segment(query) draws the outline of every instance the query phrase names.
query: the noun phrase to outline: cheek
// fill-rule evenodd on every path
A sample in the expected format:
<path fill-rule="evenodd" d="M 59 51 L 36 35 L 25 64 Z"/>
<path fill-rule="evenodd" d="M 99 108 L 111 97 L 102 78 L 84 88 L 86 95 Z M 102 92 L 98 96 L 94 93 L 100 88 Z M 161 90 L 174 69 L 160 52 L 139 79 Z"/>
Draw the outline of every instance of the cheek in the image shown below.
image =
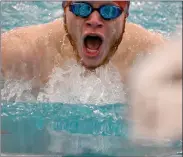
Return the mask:
<path fill-rule="evenodd" d="M 123 23 L 121 18 L 118 19 L 114 21 L 113 22 L 112 20 L 110 24 L 108 24 L 108 29 L 107 33 L 108 31 L 108 36 L 112 37 L 114 39 L 112 40 L 117 39 L 120 37 L 120 36 L 122 32 L 123 28 Z"/>
<path fill-rule="evenodd" d="M 119 21 L 114 24 L 114 28 L 115 30 L 113 34 L 114 34 L 117 39 L 121 36 L 123 29 L 123 22 L 120 21 L 119 23 Z"/>
<path fill-rule="evenodd" d="M 66 15 L 66 22 L 68 30 L 68 32 L 72 37 L 74 41 L 78 41 L 78 38 L 80 38 L 81 31 L 82 25 L 82 21 L 79 20 L 81 19 L 77 19 L 72 13 L 68 12 Z"/>
<path fill-rule="evenodd" d="M 108 30 L 106 36 L 107 34 L 107 39 L 106 37 L 107 41 L 109 41 L 110 42 L 115 40 L 119 38 L 121 35 L 123 27 L 122 22 L 116 21 L 112 21 L 112 24 L 111 22 L 109 26 L 108 24 Z"/>

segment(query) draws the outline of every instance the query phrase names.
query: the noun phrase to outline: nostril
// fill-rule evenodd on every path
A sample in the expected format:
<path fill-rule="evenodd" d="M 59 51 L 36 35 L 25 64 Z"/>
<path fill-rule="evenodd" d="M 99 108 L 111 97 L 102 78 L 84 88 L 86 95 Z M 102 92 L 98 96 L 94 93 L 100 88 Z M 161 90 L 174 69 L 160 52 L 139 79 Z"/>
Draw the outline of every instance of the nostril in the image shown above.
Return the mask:
<path fill-rule="evenodd" d="M 102 28 L 103 26 L 103 24 L 99 24 L 98 27 Z"/>
<path fill-rule="evenodd" d="M 86 22 L 87 26 L 91 26 L 91 23 L 90 22 Z"/>
<path fill-rule="evenodd" d="M 99 22 L 94 22 L 88 21 L 87 23 L 86 21 L 86 25 L 89 27 L 91 27 L 98 28 L 96 27 L 101 28 L 103 27 L 103 24 Z"/>

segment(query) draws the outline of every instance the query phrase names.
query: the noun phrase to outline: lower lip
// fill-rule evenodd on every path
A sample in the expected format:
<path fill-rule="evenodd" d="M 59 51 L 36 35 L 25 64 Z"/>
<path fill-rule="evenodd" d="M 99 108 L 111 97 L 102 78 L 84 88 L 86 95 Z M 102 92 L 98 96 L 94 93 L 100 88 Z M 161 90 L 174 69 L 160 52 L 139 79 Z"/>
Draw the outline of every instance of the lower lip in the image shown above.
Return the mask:
<path fill-rule="evenodd" d="M 83 50 L 84 50 L 85 55 L 88 57 L 97 57 L 98 56 L 100 52 L 101 46 L 100 47 L 98 50 L 93 50 L 89 49 L 84 46 Z"/>

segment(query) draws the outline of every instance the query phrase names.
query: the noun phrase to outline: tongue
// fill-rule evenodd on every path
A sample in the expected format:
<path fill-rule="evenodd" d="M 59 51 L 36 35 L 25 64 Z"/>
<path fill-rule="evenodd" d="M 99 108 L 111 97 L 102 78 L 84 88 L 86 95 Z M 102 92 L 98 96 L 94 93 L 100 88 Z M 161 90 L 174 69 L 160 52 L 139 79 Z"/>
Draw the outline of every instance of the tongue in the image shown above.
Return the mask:
<path fill-rule="evenodd" d="M 85 43 L 87 48 L 93 50 L 98 50 L 101 44 L 101 40 L 98 38 L 87 38 Z"/>

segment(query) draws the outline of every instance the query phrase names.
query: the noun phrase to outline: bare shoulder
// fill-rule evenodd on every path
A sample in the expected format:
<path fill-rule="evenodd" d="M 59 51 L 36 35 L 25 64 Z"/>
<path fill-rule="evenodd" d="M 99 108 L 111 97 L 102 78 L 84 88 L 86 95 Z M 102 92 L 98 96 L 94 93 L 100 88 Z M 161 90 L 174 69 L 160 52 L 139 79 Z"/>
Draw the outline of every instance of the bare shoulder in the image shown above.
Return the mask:
<path fill-rule="evenodd" d="M 53 60 L 54 55 L 57 54 L 60 49 L 59 45 L 63 32 L 62 24 L 61 23 L 61 19 L 60 19 L 55 20 L 55 21 L 44 24 L 30 26 L 24 27 L 20 27 L 1 34 L 1 41 L 2 63 L 2 68 L 1 70 L 6 77 L 6 74 L 14 69 L 13 74 L 13 76 L 24 76 L 28 78 L 34 77 L 34 75 L 39 75 L 42 73 L 41 75 L 46 75 L 44 69 L 44 64 L 48 63 L 47 67 L 48 71 L 51 69 L 52 64 L 50 60 Z"/>
<path fill-rule="evenodd" d="M 146 29 L 139 25 L 132 23 L 126 23 L 125 33 L 124 33 L 122 42 L 120 44 L 117 51 L 112 60 L 113 64 L 118 68 L 122 76 L 123 81 L 125 76 L 126 78 L 127 73 L 134 62 L 138 57 L 152 51 L 154 48 L 163 44 L 164 44 L 165 40 L 163 36 L 162 35 L 158 33 L 152 32 Z"/>
<path fill-rule="evenodd" d="M 59 40 L 59 37 L 62 36 L 63 29 L 62 27 L 61 20 L 57 19 L 55 21 L 43 24 L 29 26 L 23 27 L 19 27 L 6 32 L 1 34 L 2 42 L 2 48 L 6 48 L 10 49 L 14 47 L 16 44 L 17 49 L 21 49 L 22 51 L 26 51 L 31 49 L 33 45 L 31 45 L 37 41 L 41 41 L 43 42 L 49 39 L 51 41 L 56 39 Z M 16 49 L 14 48 L 13 50 L 15 51 Z M 5 46 L 9 45 L 8 46 L 8 47 Z M 23 48 L 23 49 L 20 48 L 24 47 Z M 35 46 L 37 46 L 36 44 Z"/>
<path fill-rule="evenodd" d="M 121 44 L 122 44 L 122 46 L 126 45 L 132 49 L 130 50 L 134 49 L 131 47 L 133 46 L 135 51 L 139 53 L 142 51 L 144 51 L 148 50 L 148 51 L 155 46 L 161 45 L 165 40 L 162 34 L 155 32 L 150 31 L 146 29 L 140 25 L 139 25 L 132 23 L 127 23 L 126 26 L 124 37 L 124 39 Z"/>

